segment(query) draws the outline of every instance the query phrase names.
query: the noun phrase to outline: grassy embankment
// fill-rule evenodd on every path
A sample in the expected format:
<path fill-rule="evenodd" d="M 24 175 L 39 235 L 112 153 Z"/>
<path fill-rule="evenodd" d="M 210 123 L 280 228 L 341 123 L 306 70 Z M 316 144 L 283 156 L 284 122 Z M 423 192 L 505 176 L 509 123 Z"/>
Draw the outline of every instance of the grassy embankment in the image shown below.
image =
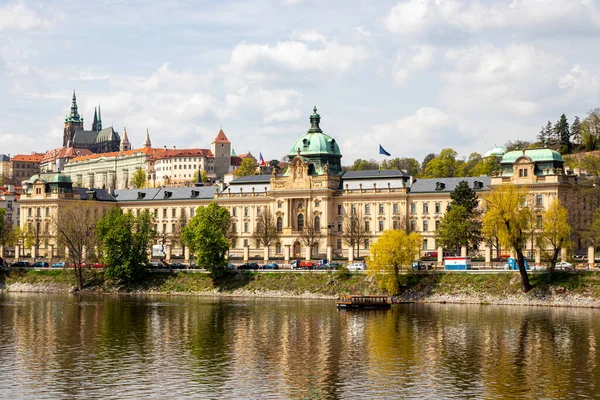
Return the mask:
<path fill-rule="evenodd" d="M 132 286 L 121 286 L 106 280 L 101 271 L 87 271 L 87 290 L 101 292 L 139 292 L 173 294 L 253 294 L 280 293 L 284 295 L 296 296 L 309 294 L 317 296 L 335 297 L 341 293 L 366 294 L 380 294 L 384 293 L 369 275 L 343 273 L 338 271 L 326 273 L 235 273 L 214 282 L 207 274 L 180 272 L 172 274 L 165 272 L 155 272 L 150 274 L 142 281 Z M 523 295 L 520 289 L 520 279 L 518 273 L 507 273 L 492 274 L 436 273 L 408 273 L 402 277 L 403 284 L 399 291 L 403 298 L 409 300 L 425 300 L 433 296 L 464 296 L 474 299 L 504 298 Z M 600 299 L 600 273 L 581 271 L 575 273 L 567 272 L 555 272 L 553 285 L 546 285 L 546 275 L 542 273 L 531 274 L 530 279 L 534 288 L 526 296 L 537 299 L 549 296 L 579 296 Z M 34 290 L 45 291 L 69 291 L 76 283 L 73 271 L 59 270 L 46 270 L 42 271 L 0 271 L 0 285 L 10 287 L 14 284 L 27 285 Z"/>

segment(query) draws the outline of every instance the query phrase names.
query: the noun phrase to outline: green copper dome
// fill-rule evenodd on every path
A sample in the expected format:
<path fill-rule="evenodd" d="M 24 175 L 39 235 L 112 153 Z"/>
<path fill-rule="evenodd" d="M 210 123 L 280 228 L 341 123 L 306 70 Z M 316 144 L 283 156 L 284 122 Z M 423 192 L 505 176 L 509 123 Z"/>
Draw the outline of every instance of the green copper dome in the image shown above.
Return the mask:
<path fill-rule="evenodd" d="M 324 166 L 327 165 L 330 172 L 336 174 L 341 172 L 341 160 L 342 155 L 336 140 L 322 131 L 320 127 L 320 116 L 315 105 L 313 109 L 313 113 L 310 117 L 311 126 L 307 133 L 301 136 L 293 142 L 289 154 L 289 158 L 291 159 L 298 155 L 304 157 L 314 164 L 314 174 L 322 174 Z"/>
<path fill-rule="evenodd" d="M 29 180 L 29 183 L 34 183 L 37 179 L 41 179 L 45 183 L 72 183 L 71 178 L 67 175 L 60 173 L 41 173 L 32 176 Z"/>
<path fill-rule="evenodd" d="M 546 148 L 539 149 L 516 150 L 508 152 L 503 156 L 501 163 L 513 163 L 520 157 L 524 155 L 529 158 L 534 162 L 548 162 L 557 161 L 562 163 L 563 159 L 560 153 L 556 151 Z"/>

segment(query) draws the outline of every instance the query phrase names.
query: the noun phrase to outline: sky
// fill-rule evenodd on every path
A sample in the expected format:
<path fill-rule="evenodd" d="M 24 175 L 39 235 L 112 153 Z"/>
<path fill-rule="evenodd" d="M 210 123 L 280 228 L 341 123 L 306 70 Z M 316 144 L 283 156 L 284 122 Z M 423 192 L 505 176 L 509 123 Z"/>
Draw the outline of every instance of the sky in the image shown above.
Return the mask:
<path fill-rule="evenodd" d="M 0 0 L 0 153 L 15 155 L 61 147 L 64 119 L 70 108 L 72 91 L 76 90 L 80 114 L 85 118 L 85 128 L 90 130 L 95 106 L 101 105 L 103 125 L 126 130 L 133 147 L 141 147 L 148 128 L 153 147 L 208 148 L 222 126 L 237 154 L 249 152 L 270 161 L 291 153 L 290 145 L 310 127 L 309 117 L 315 104 L 321 117 L 321 129 L 338 141 L 345 166 L 357 158 L 383 160 L 378 153 L 379 143 L 394 157 L 422 158 L 450 146 L 463 158 L 474 152 L 482 153 L 510 140 L 534 140 L 543 125 L 565 113 L 570 121 L 600 104 L 600 0 L 395 0 L 254 0 L 236 1 L 66 0 L 22 1 Z"/>

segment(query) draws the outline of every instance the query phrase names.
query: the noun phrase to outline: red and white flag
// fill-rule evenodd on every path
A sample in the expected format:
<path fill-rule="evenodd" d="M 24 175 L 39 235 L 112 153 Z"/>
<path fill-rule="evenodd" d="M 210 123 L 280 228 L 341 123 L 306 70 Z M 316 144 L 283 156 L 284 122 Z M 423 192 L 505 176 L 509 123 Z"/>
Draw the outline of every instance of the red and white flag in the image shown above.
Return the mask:
<path fill-rule="evenodd" d="M 264 166 L 266 165 L 264 159 L 261 152 L 260 154 L 259 152 L 260 157 L 259 158 L 259 164 L 260 166 Z"/>

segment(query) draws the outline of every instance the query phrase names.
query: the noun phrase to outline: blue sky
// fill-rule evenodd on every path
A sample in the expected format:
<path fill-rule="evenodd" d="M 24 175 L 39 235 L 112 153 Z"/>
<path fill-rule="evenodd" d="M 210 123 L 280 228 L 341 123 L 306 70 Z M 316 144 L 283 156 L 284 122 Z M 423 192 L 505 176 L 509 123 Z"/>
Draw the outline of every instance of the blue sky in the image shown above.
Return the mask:
<path fill-rule="evenodd" d="M 280 158 L 289 152 L 293 140 L 307 130 L 313 105 L 317 105 L 322 118 L 321 128 L 339 142 L 345 165 L 357 158 L 378 158 L 378 143 L 394 156 L 422 158 L 427 154 L 451 146 L 464 158 L 474 151 L 482 153 L 511 139 L 533 140 L 546 120 L 556 121 L 562 112 L 571 120 L 600 105 L 600 2 L 596 0 L 542 0 L 478 1 L 442 0 L 369 1 L 305 0 L 207 1 L 0 1 L 0 153 L 12 154 L 42 151 L 61 146 L 64 115 L 68 112 L 73 88 L 88 130 L 93 118 L 94 105 L 101 104 L 104 127 L 112 125 L 122 134 L 124 126 L 134 147 L 141 146 L 147 128 L 154 146 L 209 148 L 221 125 L 238 153 L 262 153 L 265 159 Z"/>

